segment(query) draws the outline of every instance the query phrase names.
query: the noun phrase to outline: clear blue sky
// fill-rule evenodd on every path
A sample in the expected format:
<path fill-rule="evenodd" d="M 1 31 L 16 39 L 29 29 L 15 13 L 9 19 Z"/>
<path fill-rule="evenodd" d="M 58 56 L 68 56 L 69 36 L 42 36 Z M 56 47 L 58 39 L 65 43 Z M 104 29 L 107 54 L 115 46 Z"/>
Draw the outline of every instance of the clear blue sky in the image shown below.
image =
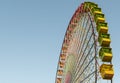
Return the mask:
<path fill-rule="evenodd" d="M 58 59 L 65 32 L 69 22 L 74 12 L 77 8 L 84 0 L 0 0 L 0 83 L 54 83 L 55 78 Z M 102 9 L 105 15 L 107 21 L 109 25 L 109 32 L 111 33 L 111 37 L 112 41 L 111 45 L 113 49 L 113 56 L 114 54 L 113 62 L 115 70 L 114 83 L 118 83 L 118 81 L 120 81 L 120 48 L 120 24 L 120 15 L 120 5 L 120 1 L 118 0 L 89 0 L 96 2 Z"/>

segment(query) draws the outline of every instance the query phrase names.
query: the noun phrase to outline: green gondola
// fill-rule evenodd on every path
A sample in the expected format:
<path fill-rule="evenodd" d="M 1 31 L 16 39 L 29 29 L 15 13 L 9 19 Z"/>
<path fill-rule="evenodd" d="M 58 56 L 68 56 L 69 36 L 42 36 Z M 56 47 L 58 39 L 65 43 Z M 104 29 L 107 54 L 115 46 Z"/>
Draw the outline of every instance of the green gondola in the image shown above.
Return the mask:
<path fill-rule="evenodd" d="M 104 14 L 101 14 L 99 13 L 94 15 L 95 21 L 96 23 L 101 22 L 105 22 Z"/>
<path fill-rule="evenodd" d="M 89 3 L 89 8 L 91 9 L 95 7 L 98 7 L 98 5 L 94 3 L 90 2 Z"/>
<path fill-rule="evenodd" d="M 102 14 L 101 8 L 95 7 L 93 9 L 92 7 L 92 12 L 94 15 L 97 14 Z"/>
<path fill-rule="evenodd" d="M 112 49 L 107 47 L 102 47 L 99 52 L 99 56 L 103 62 L 111 62 L 112 58 Z"/>
<path fill-rule="evenodd" d="M 97 25 L 97 30 L 99 34 L 103 33 L 107 33 L 108 32 L 108 28 L 107 23 L 103 22 L 99 22 Z"/>
<path fill-rule="evenodd" d="M 110 34 L 103 33 L 102 32 L 99 36 L 98 40 L 101 46 L 104 47 L 109 47 L 110 45 L 111 39 L 110 38 Z"/>

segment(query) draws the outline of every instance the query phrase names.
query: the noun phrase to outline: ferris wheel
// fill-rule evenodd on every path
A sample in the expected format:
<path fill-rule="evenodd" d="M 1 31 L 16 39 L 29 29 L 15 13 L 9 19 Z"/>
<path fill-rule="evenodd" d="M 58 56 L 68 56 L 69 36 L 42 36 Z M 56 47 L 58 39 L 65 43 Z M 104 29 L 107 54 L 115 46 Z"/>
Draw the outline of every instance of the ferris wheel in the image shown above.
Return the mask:
<path fill-rule="evenodd" d="M 112 79 L 114 75 L 114 71 L 112 63 L 112 57 L 113 57 L 112 53 L 112 49 L 110 46 L 111 41 L 109 32 L 108 31 L 108 25 L 106 21 L 105 22 L 105 17 L 103 13 L 102 12 L 101 8 L 98 7 L 98 5 L 92 2 L 85 2 L 81 4 L 75 12 L 70 21 L 67 29 L 66 32 L 62 46 L 59 58 L 57 70 L 56 74 L 56 78 L 55 83 L 112 83 Z"/>

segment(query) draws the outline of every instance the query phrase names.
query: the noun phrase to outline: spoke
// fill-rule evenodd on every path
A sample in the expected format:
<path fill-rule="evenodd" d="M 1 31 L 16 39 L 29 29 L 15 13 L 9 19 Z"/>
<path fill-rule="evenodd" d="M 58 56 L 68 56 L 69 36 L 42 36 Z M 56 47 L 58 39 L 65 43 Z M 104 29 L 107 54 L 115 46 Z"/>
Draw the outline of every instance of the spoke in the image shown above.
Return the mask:
<path fill-rule="evenodd" d="M 81 65 L 80 65 L 78 70 L 80 70 L 77 72 L 76 79 L 74 80 L 78 79 L 77 75 L 78 77 L 78 73 L 80 77 L 80 74 L 78 72 L 80 71 L 87 57 L 88 57 L 91 50 L 94 45 L 95 44 L 93 44 L 90 49 L 88 53 L 83 61 Z M 88 64 L 84 69 L 85 71 L 86 67 L 89 67 L 87 66 L 91 63 L 90 62 L 93 62 L 91 61 L 95 58 L 93 57 L 92 59 Z M 83 73 L 82 71 L 81 75 L 82 73 Z"/>
<path fill-rule="evenodd" d="M 97 71 L 95 71 L 90 74 L 84 79 L 79 83 L 81 83 L 85 82 L 83 81 L 85 80 L 95 73 Z"/>
<path fill-rule="evenodd" d="M 88 34 L 89 30 L 88 29 L 85 40 L 84 39 L 84 43 L 83 40 L 84 36 L 80 37 L 81 38 L 82 38 L 80 42 L 80 45 L 83 45 L 83 46 L 80 46 L 79 48 L 80 52 L 79 50 L 80 53 L 82 49 L 84 45 L 84 44 Z M 77 62 L 79 62 L 80 54 L 78 52 L 78 57 L 76 62 L 77 64 L 76 63 L 76 67 L 75 70 L 77 68 L 79 63 Z M 87 22 L 87 24 L 89 20 L 88 18 Z M 85 34 L 84 32 L 83 34 Z M 90 27 L 89 28 L 90 30 Z M 83 41 L 83 44 L 82 43 Z"/>
<path fill-rule="evenodd" d="M 80 64 L 85 52 L 88 46 L 89 42 L 88 42 L 86 47 L 82 55 L 81 56 L 80 61 L 77 63 Z M 91 34 L 91 38 L 90 36 L 89 41 L 91 40 L 92 36 Z M 79 64 L 77 67 L 80 68 Z M 92 46 L 93 48 L 94 43 Z M 78 72 L 74 73 L 77 74 Z M 79 71 L 79 69 L 77 70 Z M 90 50 L 89 51 L 90 53 Z"/>

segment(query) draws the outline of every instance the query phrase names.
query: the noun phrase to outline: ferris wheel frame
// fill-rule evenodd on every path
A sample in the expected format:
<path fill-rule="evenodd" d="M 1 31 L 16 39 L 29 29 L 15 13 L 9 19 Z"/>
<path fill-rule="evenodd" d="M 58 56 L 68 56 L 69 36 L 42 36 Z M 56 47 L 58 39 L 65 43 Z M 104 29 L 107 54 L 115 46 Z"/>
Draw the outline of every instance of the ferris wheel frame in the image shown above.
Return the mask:
<path fill-rule="evenodd" d="M 98 32 L 98 27 L 99 23 L 103 23 L 103 24 L 107 23 L 105 21 L 104 14 L 102 14 L 101 8 L 99 8 L 97 4 L 90 2 L 85 2 L 81 4 L 75 12 L 72 18 L 71 19 L 67 29 L 66 32 L 62 46 L 59 59 L 58 64 L 55 83 L 98 83 L 102 83 L 98 81 L 105 79 L 104 83 L 106 81 L 112 83 L 112 78 L 114 74 L 114 73 L 111 60 L 112 59 L 112 55 L 110 55 L 110 52 L 107 56 L 106 54 L 107 58 L 105 56 L 104 60 L 102 59 L 101 61 L 99 58 L 100 54 L 99 53 L 100 48 L 106 48 L 106 49 L 110 48 L 110 43 L 111 41 L 107 39 L 101 42 L 98 40 L 100 40 L 99 36 L 100 38 L 101 33 L 106 34 L 108 33 L 108 29 L 106 27 L 101 29 Z M 112 70 L 107 73 L 103 74 L 103 72 L 109 71 L 103 67 L 110 67 L 108 68 Z M 93 10 L 95 8 L 98 10 Z M 100 66 L 102 64 L 104 65 Z M 98 18 L 97 16 L 98 14 Z M 104 64 L 102 63 L 106 63 Z"/>

